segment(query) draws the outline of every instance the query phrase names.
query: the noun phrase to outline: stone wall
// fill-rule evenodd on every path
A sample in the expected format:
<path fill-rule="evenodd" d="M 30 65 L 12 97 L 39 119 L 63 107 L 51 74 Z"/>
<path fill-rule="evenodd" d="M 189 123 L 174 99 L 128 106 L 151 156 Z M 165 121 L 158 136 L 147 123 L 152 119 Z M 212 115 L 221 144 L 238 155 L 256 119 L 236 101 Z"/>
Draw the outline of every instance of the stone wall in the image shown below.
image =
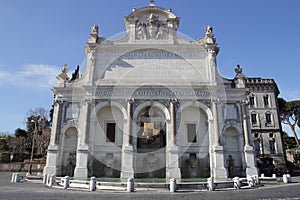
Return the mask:
<path fill-rule="evenodd" d="M 11 171 L 24 172 L 29 171 L 29 163 L 26 163 L 26 164 L 22 162 L 17 162 L 15 163 L 1 163 L 0 166 L 0 171 Z M 44 169 L 45 164 L 32 164 L 32 171 L 35 172 L 43 172 L 43 167 Z"/>

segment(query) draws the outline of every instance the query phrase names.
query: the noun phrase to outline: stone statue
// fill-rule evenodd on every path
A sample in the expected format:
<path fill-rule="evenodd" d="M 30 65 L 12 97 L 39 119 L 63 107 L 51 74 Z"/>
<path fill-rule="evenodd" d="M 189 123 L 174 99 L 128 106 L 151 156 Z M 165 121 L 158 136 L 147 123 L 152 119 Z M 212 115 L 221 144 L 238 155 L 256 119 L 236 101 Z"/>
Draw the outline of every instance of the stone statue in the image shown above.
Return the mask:
<path fill-rule="evenodd" d="M 156 38 L 158 31 L 158 27 L 156 23 L 156 18 L 152 13 L 149 18 L 149 23 L 147 27 L 148 31 L 149 38 L 152 39 L 156 39 Z"/>
<path fill-rule="evenodd" d="M 234 178 L 235 176 L 235 163 L 234 165 L 235 159 L 231 156 L 233 155 L 229 155 L 227 161 L 226 159 L 226 163 L 228 171 L 228 177 L 230 178 Z"/>
<path fill-rule="evenodd" d="M 212 27 L 208 25 L 207 27 L 206 25 L 206 34 L 212 34 L 213 32 L 213 27 Z"/>
<path fill-rule="evenodd" d="M 98 35 L 99 29 L 99 28 L 96 24 L 92 26 L 92 30 L 91 33 L 92 34 Z"/>
<path fill-rule="evenodd" d="M 74 170 L 76 166 L 76 153 L 70 153 L 68 158 L 67 173 L 68 176 L 73 177 L 74 175 Z"/>
<path fill-rule="evenodd" d="M 68 73 L 69 69 L 65 66 L 67 66 L 67 64 L 63 64 L 65 65 L 61 68 L 61 72 L 57 77 L 57 78 L 62 80 L 65 81 L 65 82 L 70 80 L 70 78 L 67 73 Z"/>
<path fill-rule="evenodd" d="M 137 39 L 142 39 L 140 40 L 145 39 L 146 39 L 146 29 L 144 23 L 140 23 L 142 22 L 138 23 L 137 32 Z"/>
<path fill-rule="evenodd" d="M 242 77 L 244 77 L 244 74 L 242 73 L 242 69 L 239 64 L 238 66 L 237 64 L 237 68 L 235 68 L 236 76 L 237 78 Z"/>
<path fill-rule="evenodd" d="M 216 42 L 216 41 L 213 34 L 213 29 L 212 27 L 208 25 L 206 28 L 206 37 L 205 37 L 207 45 L 208 44 L 215 44 Z"/>

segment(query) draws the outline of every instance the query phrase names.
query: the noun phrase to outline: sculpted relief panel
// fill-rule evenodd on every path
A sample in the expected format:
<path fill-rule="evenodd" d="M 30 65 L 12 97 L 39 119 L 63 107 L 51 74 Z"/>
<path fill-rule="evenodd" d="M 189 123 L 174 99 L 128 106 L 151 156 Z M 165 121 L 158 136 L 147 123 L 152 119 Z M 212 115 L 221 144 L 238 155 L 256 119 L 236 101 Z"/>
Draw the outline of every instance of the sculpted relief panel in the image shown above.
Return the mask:
<path fill-rule="evenodd" d="M 147 19 L 143 20 L 137 22 L 136 27 L 136 39 L 139 40 L 144 40 L 155 39 L 164 40 L 168 39 L 169 31 L 172 30 L 176 29 L 176 26 L 173 21 L 172 23 L 171 21 L 165 22 L 161 20 L 159 20 L 159 17 L 153 14 L 150 14 Z"/>

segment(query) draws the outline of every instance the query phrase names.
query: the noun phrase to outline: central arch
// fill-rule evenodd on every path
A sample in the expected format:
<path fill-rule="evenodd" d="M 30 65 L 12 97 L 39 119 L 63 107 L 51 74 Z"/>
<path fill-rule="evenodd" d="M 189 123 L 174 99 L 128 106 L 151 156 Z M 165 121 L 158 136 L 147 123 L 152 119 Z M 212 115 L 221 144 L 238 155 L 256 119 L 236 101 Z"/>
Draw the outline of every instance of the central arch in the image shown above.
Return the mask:
<path fill-rule="evenodd" d="M 162 104 L 158 102 L 144 102 L 137 107 L 135 111 L 133 116 L 134 124 L 133 139 L 133 143 L 136 148 L 135 161 L 135 177 L 140 178 L 165 178 L 166 174 L 166 150 L 168 130 L 169 124 L 167 123 L 170 118 L 169 112 L 167 108 Z"/>

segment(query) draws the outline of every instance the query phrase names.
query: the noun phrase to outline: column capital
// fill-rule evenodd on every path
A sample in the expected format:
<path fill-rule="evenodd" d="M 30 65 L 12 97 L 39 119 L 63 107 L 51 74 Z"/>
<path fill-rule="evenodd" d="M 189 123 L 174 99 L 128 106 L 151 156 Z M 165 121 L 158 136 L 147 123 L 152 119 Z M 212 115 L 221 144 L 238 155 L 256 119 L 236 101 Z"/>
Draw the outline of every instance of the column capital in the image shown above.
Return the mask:
<path fill-rule="evenodd" d="M 177 98 L 172 98 L 169 100 L 171 101 L 169 102 L 174 104 L 179 102 Z"/>
<path fill-rule="evenodd" d="M 54 106 L 60 105 L 63 104 L 64 101 L 61 99 L 55 99 L 54 102 Z"/>
<path fill-rule="evenodd" d="M 85 105 L 90 104 L 92 103 L 92 99 L 87 97 L 88 98 L 84 98 L 81 102 L 81 104 Z"/>
<path fill-rule="evenodd" d="M 131 98 L 126 101 L 130 104 L 132 104 L 136 101 L 132 98 Z"/>
<path fill-rule="evenodd" d="M 216 104 L 220 103 L 220 99 L 218 98 L 211 98 L 211 102 Z"/>

